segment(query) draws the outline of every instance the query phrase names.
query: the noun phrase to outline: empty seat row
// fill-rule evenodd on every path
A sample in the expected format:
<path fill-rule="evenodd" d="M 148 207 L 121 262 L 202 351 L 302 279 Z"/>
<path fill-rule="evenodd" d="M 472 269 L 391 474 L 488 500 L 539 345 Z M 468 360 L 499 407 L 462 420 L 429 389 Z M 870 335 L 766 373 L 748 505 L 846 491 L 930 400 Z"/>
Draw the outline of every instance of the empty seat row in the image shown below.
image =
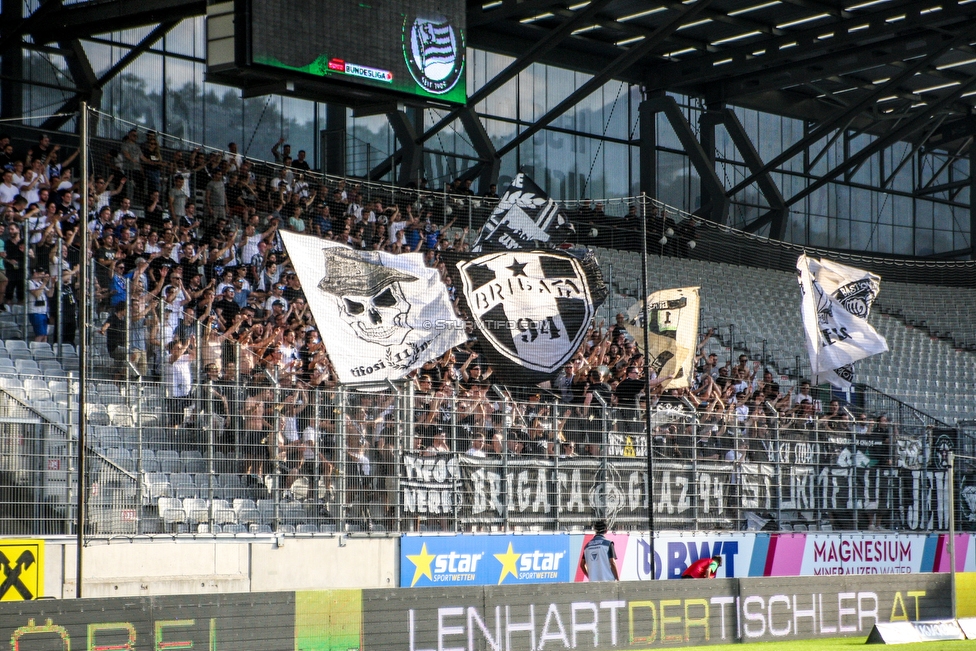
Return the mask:
<path fill-rule="evenodd" d="M 272 525 L 275 518 L 275 506 L 273 500 L 263 499 L 257 501 L 245 498 L 238 498 L 231 501 L 224 499 L 209 500 L 193 497 L 182 498 L 174 497 L 160 497 L 157 503 L 158 515 L 166 525 L 185 523 L 192 526 L 201 523 L 214 523 L 221 526 L 229 524 L 252 525 Z M 313 521 L 319 519 L 318 513 L 309 514 L 304 505 L 296 502 L 279 502 L 278 507 L 278 523 L 294 526 L 303 525 L 315 526 Z"/>

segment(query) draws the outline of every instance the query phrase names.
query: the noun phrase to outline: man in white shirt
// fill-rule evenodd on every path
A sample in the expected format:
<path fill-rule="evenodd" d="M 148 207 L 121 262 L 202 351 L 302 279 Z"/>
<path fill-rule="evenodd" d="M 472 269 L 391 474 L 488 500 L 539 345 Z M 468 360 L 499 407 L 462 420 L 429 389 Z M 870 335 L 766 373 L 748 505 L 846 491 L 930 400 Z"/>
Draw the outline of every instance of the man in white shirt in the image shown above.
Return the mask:
<path fill-rule="evenodd" d="M 592 582 L 619 581 L 619 574 L 616 564 L 616 556 L 613 542 L 604 538 L 607 531 L 607 523 L 603 520 L 598 520 L 593 525 L 596 535 L 584 546 L 580 561 L 580 568 L 585 576 Z"/>
<path fill-rule="evenodd" d="M 123 198 L 121 202 L 120 207 L 113 215 L 113 223 L 116 225 L 122 224 L 122 220 L 130 216 L 135 217 L 135 213 L 131 210 L 131 200 L 128 198 Z"/>
<path fill-rule="evenodd" d="M 486 458 L 485 445 L 485 437 L 483 433 L 479 432 L 473 435 L 470 448 L 466 451 L 466 456 L 477 458 Z"/>
<path fill-rule="evenodd" d="M 235 171 L 239 170 L 243 161 L 243 157 L 238 151 L 238 145 L 234 142 L 228 143 L 228 152 L 225 153 L 224 158 L 229 164 L 229 171 Z"/>
<path fill-rule="evenodd" d="M 12 205 L 15 197 L 20 193 L 18 187 L 13 184 L 14 171 L 8 169 L 3 171 L 2 180 L 0 184 L 0 204 L 4 207 Z"/>

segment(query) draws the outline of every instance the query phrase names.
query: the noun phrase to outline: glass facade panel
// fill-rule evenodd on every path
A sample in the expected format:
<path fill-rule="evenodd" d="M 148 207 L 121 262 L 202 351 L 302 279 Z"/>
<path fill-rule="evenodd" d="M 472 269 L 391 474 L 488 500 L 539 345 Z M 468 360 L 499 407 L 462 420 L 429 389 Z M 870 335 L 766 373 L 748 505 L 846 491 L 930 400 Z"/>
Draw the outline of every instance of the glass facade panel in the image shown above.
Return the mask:
<path fill-rule="evenodd" d="M 320 132 L 326 128 L 324 104 L 277 96 L 242 99 L 238 90 L 204 82 L 205 22 L 200 16 L 183 20 L 102 88 L 101 111 L 149 128 L 160 129 L 184 141 L 223 148 L 233 141 L 249 156 L 269 160 L 273 144 L 282 136 L 297 150 L 306 149 L 312 166 L 320 166 Z M 969 188 L 964 186 L 934 194 L 913 196 L 916 187 L 949 183 L 969 178 L 969 159 L 952 159 L 940 152 L 912 153 L 910 145 L 899 143 L 868 159 L 848 178 L 845 174 L 790 207 L 786 238 L 799 244 L 859 250 L 944 253 L 967 246 L 970 239 Z M 608 198 L 640 194 L 640 157 L 638 121 L 641 89 L 613 79 L 550 122 L 545 129 L 501 158 L 500 189 L 520 167 L 531 173 L 556 199 Z M 504 146 L 520 131 L 532 125 L 590 79 L 589 75 L 548 65 L 532 64 L 474 107 L 496 149 Z M 674 131 L 663 115 L 656 115 L 656 197 L 683 210 L 693 211 L 701 205 L 700 180 Z M 810 171 L 804 168 L 826 146 L 830 133 L 807 151 L 784 161 L 771 177 L 787 200 L 808 185 L 810 178 L 828 172 L 859 151 L 873 142 L 876 136 L 847 134 L 836 139 Z M 42 84 L 24 87 L 24 114 L 37 116 L 56 111 L 71 98 L 74 85 L 62 56 L 32 53 L 26 59 L 25 76 Z M 345 156 L 348 174 L 363 175 L 389 157 L 399 147 L 384 115 L 355 118 L 348 114 Z M 463 126 L 457 121 L 425 143 L 424 173 L 435 187 L 477 164 L 477 155 Z M 805 136 L 805 122 L 731 106 L 762 161 L 768 161 Z M 96 76 L 107 72 L 155 27 L 151 26 L 96 36 L 82 43 Z M 716 174 L 726 188 L 736 185 L 750 174 L 724 126 L 718 126 L 715 137 Z M 515 61 L 512 57 L 469 49 L 467 76 L 473 93 Z M 730 209 L 730 223 L 743 227 L 769 210 L 766 199 L 754 184 L 736 195 Z M 696 133 L 703 105 L 698 99 L 670 93 Z M 103 120 L 96 126 L 104 136 L 117 137 L 118 124 Z M 441 110 L 426 110 L 424 123 L 428 128 L 446 114 Z M 877 185 L 892 176 L 884 192 Z"/>

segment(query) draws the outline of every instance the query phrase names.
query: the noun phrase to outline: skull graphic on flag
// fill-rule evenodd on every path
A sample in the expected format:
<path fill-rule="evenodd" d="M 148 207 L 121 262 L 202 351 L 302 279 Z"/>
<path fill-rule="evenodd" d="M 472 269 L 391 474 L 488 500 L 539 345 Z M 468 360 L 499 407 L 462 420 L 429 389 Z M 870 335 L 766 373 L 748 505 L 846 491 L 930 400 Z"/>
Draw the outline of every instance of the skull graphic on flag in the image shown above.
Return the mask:
<path fill-rule="evenodd" d="M 511 363 L 538 374 L 549 374 L 559 369 L 576 351 L 582 343 L 595 310 L 592 294 L 583 265 L 573 256 L 557 252 L 519 250 L 485 255 L 458 263 L 465 298 L 473 320 L 481 334 L 494 349 Z"/>
<path fill-rule="evenodd" d="M 386 267 L 367 258 L 368 253 L 359 253 L 339 248 L 323 249 L 326 265 L 326 276 L 319 282 L 318 287 L 334 296 L 338 304 L 340 316 L 358 337 L 368 342 L 384 345 L 397 345 L 403 343 L 412 328 L 405 321 L 411 306 L 404 296 L 400 283 L 417 281 L 417 278 L 393 268 Z"/>
<path fill-rule="evenodd" d="M 464 325 L 454 314 L 446 287 L 437 270 L 426 266 L 421 253 L 395 254 L 377 251 L 359 251 L 311 236 L 282 231 L 283 241 L 304 289 L 304 293 L 339 381 L 344 384 L 373 384 L 397 380 L 466 340 Z"/>

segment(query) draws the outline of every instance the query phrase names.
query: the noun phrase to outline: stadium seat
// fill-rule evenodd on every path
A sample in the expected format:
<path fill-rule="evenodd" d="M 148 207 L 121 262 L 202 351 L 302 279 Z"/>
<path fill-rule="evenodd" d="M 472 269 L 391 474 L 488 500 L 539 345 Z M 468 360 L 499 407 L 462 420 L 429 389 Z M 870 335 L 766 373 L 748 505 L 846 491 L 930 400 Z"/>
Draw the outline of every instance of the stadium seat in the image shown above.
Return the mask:
<path fill-rule="evenodd" d="M 164 523 L 172 531 L 176 524 L 186 524 L 186 514 L 182 506 L 181 500 L 174 498 L 165 498 L 161 497 L 158 501 L 158 512 Z"/>
<path fill-rule="evenodd" d="M 22 375 L 41 375 L 39 366 L 38 366 L 37 362 L 32 359 L 16 359 L 14 363 L 16 370 Z"/>
<path fill-rule="evenodd" d="M 250 524 L 248 528 L 249 533 L 256 534 L 269 534 L 273 533 L 270 525 L 266 524 Z"/>
<path fill-rule="evenodd" d="M 146 475 L 147 498 L 151 504 L 157 502 L 159 498 L 171 497 L 171 486 L 165 473 L 154 472 Z"/>
<path fill-rule="evenodd" d="M 222 532 L 225 534 L 240 534 L 247 533 L 247 529 L 245 526 L 238 524 L 223 524 L 222 527 Z"/>
<path fill-rule="evenodd" d="M 93 426 L 106 426 L 110 425 L 108 414 L 103 405 L 90 403 L 86 405 L 88 422 Z"/>
<path fill-rule="evenodd" d="M 156 454 L 156 458 L 160 465 L 161 472 L 174 474 L 177 473 L 182 473 L 183 465 L 179 453 L 173 450 L 157 450 Z"/>
<path fill-rule="evenodd" d="M 134 423 L 133 413 L 130 407 L 124 404 L 107 404 L 107 411 L 110 422 L 117 427 L 132 427 Z"/>
<path fill-rule="evenodd" d="M 192 526 L 198 523 L 210 522 L 210 511 L 206 500 L 199 498 L 188 498 L 183 499 L 183 508 L 186 514 L 186 520 L 188 525 Z"/>
<path fill-rule="evenodd" d="M 42 359 L 35 357 L 35 359 L 41 372 L 45 375 L 61 375 L 63 368 L 60 361 L 53 359 Z"/>
<path fill-rule="evenodd" d="M 312 524 L 299 524 L 296 528 L 296 533 L 301 534 L 314 534 L 319 532 L 319 526 Z"/>
<path fill-rule="evenodd" d="M 237 514 L 228 501 L 224 499 L 213 499 L 213 506 L 214 520 L 217 524 L 222 525 L 230 523 L 237 524 Z"/>
<path fill-rule="evenodd" d="M 306 513 L 303 505 L 296 502 L 281 502 L 279 505 L 279 515 L 282 522 L 294 525 L 304 523 L 306 519 Z"/>
<path fill-rule="evenodd" d="M 143 447 L 141 454 L 141 460 L 138 454 L 138 448 L 135 449 L 134 453 L 134 457 L 136 461 L 138 470 L 138 464 L 141 464 L 141 471 L 144 473 L 155 473 L 159 472 L 159 464 L 155 457 L 155 452 L 151 449 Z"/>
<path fill-rule="evenodd" d="M 274 501 L 270 499 L 258 499 L 256 505 L 260 515 L 260 521 L 263 523 L 269 523 L 273 520 L 274 514 Z"/>
<path fill-rule="evenodd" d="M 218 475 L 218 483 L 220 487 L 220 493 L 223 498 L 227 500 L 233 500 L 244 497 L 244 489 L 239 475 L 232 473 L 225 473 Z"/>
<path fill-rule="evenodd" d="M 191 475 L 184 473 L 170 473 L 170 481 L 174 495 L 179 498 L 193 498 L 198 496 L 198 488 Z"/>
<path fill-rule="evenodd" d="M 233 499 L 233 508 L 237 514 L 237 521 L 241 524 L 259 523 L 261 516 L 254 501 L 246 498 Z"/>
<path fill-rule="evenodd" d="M 204 474 L 208 472 L 208 465 L 199 451 L 191 450 L 185 450 L 180 453 L 183 464 L 184 472 L 195 474 Z"/>

